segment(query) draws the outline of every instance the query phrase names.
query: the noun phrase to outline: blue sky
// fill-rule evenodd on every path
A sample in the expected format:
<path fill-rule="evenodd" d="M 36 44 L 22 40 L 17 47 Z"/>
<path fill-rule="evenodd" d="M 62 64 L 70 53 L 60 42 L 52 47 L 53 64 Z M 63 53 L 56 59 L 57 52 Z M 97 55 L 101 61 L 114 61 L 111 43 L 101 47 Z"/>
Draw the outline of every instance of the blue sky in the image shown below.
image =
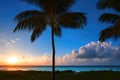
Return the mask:
<path fill-rule="evenodd" d="M 34 57 L 41 56 L 50 57 L 47 55 L 51 55 L 51 43 L 50 28 L 48 27 L 46 31 L 44 31 L 42 35 L 33 43 L 30 42 L 30 37 L 31 33 L 27 31 L 21 31 L 14 33 L 13 34 L 13 29 L 14 29 L 17 23 L 14 21 L 14 17 L 19 13 L 26 10 L 37 9 L 38 9 L 37 7 L 30 5 L 29 5 L 26 3 L 22 2 L 22 0 L 1 0 L 0 5 L 0 55 L 3 59 L 4 55 L 7 58 L 7 57 L 12 56 L 16 55 L 19 57 L 33 56 Z M 87 24 L 84 28 L 84 29 L 73 30 L 71 29 L 62 29 L 62 37 L 55 37 L 56 55 L 57 58 L 66 56 L 66 54 L 72 55 L 72 51 L 79 51 L 82 47 L 91 43 L 91 42 L 95 42 L 93 43 L 98 44 L 99 32 L 103 29 L 107 27 L 111 24 L 100 24 L 102 23 L 98 22 L 98 18 L 100 15 L 101 14 L 105 12 L 115 12 L 112 10 L 97 10 L 96 7 L 96 2 L 99 0 L 77 0 L 76 4 L 70 9 L 70 11 L 75 12 L 82 12 L 86 13 L 88 23 Z M 112 42 L 107 45 L 112 44 L 111 48 L 112 47 L 115 46 L 119 47 L 120 40 L 116 41 L 110 39 L 106 41 L 108 42 Z M 120 65 L 120 63 L 116 63 L 116 65 Z M 90 62 L 85 63 L 88 64 L 90 64 Z M 109 65 L 111 64 L 112 66 L 112 63 L 109 63 Z M 78 65 L 80 64 L 78 63 L 77 63 Z M 80 53 L 82 52 L 77 52 Z M 95 62 L 91 63 L 92 64 Z M 107 55 L 109 55 L 108 53 Z M 2 61 L 1 59 L 0 61 Z M 103 64 L 104 66 L 104 63 Z"/>

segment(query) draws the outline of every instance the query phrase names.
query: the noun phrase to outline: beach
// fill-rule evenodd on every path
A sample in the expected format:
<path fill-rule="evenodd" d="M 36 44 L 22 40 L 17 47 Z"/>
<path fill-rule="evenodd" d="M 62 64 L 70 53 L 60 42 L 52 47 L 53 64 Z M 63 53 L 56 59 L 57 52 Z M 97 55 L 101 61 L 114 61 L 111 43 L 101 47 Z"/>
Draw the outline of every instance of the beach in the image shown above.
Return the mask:
<path fill-rule="evenodd" d="M 56 80 L 120 80 L 120 72 L 116 71 L 96 71 L 80 72 L 76 72 L 69 70 L 65 71 L 56 71 Z M 0 71 L 0 80 L 52 80 L 51 76 L 51 72 L 49 71 Z"/>

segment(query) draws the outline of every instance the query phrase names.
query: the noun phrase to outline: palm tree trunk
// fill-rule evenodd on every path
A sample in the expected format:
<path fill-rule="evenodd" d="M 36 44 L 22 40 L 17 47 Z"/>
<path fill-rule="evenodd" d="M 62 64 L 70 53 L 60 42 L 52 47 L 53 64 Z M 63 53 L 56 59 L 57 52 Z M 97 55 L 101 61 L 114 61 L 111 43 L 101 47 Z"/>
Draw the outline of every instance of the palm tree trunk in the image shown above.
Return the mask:
<path fill-rule="evenodd" d="M 52 40 L 52 80 L 55 80 L 55 49 L 54 38 L 54 34 L 53 29 L 51 29 L 52 31 L 51 30 L 52 34 L 51 32 Z"/>

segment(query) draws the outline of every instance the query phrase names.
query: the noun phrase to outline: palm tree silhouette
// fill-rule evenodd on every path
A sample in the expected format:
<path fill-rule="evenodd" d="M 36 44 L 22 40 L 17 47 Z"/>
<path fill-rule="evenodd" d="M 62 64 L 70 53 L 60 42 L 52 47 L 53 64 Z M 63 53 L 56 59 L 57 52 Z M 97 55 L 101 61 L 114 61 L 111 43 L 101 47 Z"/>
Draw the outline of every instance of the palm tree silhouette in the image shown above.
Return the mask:
<path fill-rule="evenodd" d="M 14 32 L 21 30 L 28 30 L 32 31 L 31 40 L 31 42 L 34 42 L 42 33 L 46 28 L 48 24 L 49 25 L 51 29 L 52 45 L 52 80 L 55 80 L 55 52 L 54 35 L 55 35 L 60 37 L 61 35 L 61 27 L 64 28 L 69 28 L 76 29 L 83 28 L 83 26 L 87 23 L 85 14 L 80 12 L 70 12 L 68 11 L 70 7 L 74 4 L 76 0 L 23 0 L 23 1 L 28 3 L 29 4 L 34 5 L 40 8 L 40 10 L 31 10 L 25 11 L 19 14 L 15 17 L 15 20 L 19 21 L 18 22 L 18 23 L 15 29 L 14 28 Z"/>
<path fill-rule="evenodd" d="M 110 23 L 112 23 L 112 25 L 111 25 L 107 28 L 103 30 L 100 32 L 100 36 L 99 40 L 101 41 L 105 41 L 107 39 L 113 37 L 111 38 L 118 39 L 120 36 L 120 14 L 119 16 L 120 10 L 120 0 L 99 0 L 97 4 L 97 8 L 100 9 L 109 9 L 110 8 L 116 11 L 117 12 L 119 13 L 114 14 L 116 13 L 104 13 L 100 16 L 99 21 L 103 23 L 105 22 Z"/>

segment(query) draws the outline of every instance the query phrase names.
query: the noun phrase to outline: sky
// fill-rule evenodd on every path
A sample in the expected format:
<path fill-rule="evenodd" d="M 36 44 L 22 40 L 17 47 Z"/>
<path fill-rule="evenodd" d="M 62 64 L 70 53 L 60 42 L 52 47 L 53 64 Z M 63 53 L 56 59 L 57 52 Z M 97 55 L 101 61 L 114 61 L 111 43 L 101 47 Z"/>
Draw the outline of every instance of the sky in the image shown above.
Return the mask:
<path fill-rule="evenodd" d="M 104 10 L 97 10 L 96 7 L 96 2 L 99 0 L 77 0 L 77 1 L 70 9 L 70 11 L 75 12 L 82 12 L 86 13 L 87 21 L 88 22 L 86 26 L 84 26 L 84 29 L 79 29 L 75 30 L 69 29 L 62 29 L 62 37 L 56 37 L 55 35 L 56 58 L 56 65 L 111 65 L 120 66 L 119 57 L 120 59 L 120 42 L 119 40 L 115 41 L 113 39 L 109 39 L 105 42 L 102 45 L 98 40 L 99 36 L 99 32 L 103 29 L 109 26 L 111 24 L 105 24 L 107 23 L 101 24 L 98 20 L 98 19 L 101 14 L 106 12 L 115 13 L 115 11 L 110 9 Z M 0 5 L 0 65 L 51 65 L 51 52 L 52 54 L 51 41 L 50 30 L 49 25 L 47 28 L 39 38 L 33 43 L 31 43 L 30 38 L 31 32 L 25 31 L 19 31 L 15 33 L 13 33 L 13 31 L 17 23 L 14 19 L 15 16 L 19 13 L 28 10 L 38 10 L 38 8 L 32 5 L 29 5 L 21 0 L 1 0 Z"/>

